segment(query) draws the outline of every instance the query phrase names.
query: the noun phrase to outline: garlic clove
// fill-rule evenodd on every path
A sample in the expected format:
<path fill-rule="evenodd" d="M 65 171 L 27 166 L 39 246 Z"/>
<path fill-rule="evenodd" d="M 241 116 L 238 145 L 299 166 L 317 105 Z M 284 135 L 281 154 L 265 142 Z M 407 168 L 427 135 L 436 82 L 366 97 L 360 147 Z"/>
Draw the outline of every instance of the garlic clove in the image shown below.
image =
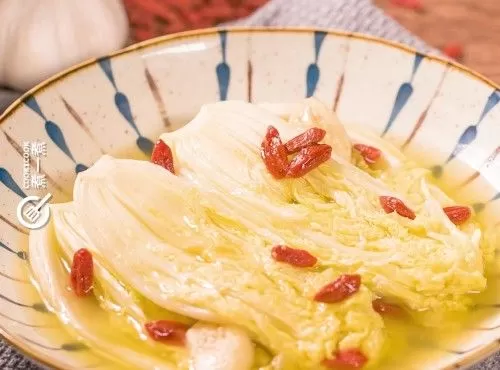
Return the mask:
<path fill-rule="evenodd" d="M 213 325 L 212 324 L 198 323 L 188 330 L 186 337 L 190 356 L 190 370 L 250 370 L 254 360 L 254 345 L 246 333 L 242 330 L 234 327 Z"/>
<path fill-rule="evenodd" d="M 35 0 L 22 1 L 0 0 L 0 12 L 2 19 L 0 26 L 0 84 L 21 90 L 25 90 L 68 67 L 88 59 L 104 55 L 123 47 L 128 38 L 128 18 L 121 0 L 89 0 L 81 1 Z"/>

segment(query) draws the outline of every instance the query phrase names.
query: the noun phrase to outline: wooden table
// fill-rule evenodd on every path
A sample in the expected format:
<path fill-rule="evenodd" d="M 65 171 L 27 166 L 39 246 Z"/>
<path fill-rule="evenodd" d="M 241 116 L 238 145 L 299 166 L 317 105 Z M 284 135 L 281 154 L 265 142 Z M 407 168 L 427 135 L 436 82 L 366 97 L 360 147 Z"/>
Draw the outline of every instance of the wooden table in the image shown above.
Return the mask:
<path fill-rule="evenodd" d="M 500 84 L 500 0 L 421 0 L 424 6 L 424 12 L 418 12 L 393 5 L 391 0 L 374 0 L 374 3 L 381 7 L 391 16 L 408 29 L 428 43 L 440 49 L 449 42 L 458 42 L 464 46 L 464 56 L 462 63 Z"/>

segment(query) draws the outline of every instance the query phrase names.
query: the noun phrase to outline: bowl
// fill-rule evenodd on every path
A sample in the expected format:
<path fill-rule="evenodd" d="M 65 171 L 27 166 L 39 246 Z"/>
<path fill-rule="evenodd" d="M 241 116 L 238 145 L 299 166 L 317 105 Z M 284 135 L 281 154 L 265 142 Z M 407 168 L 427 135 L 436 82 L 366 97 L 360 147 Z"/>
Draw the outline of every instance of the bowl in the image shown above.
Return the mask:
<path fill-rule="evenodd" d="M 195 115 L 202 104 L 222 100 L 244 100 L 254 102 L 294 102 L 313 95 L 330 105 L 344 123 L 362 125 L 384 137 L 431 169 L 433 176 L 461 192 L 485 223 L 500 223 L 500 103 L 499 87 L 471 70 L 447 60 L 421 54 L 408 47 L 364 35 L 317 29 L 230 28 L 204 30 L 170 35 L 141 43 L 101 58 L 85 62 L 59 74 L 26 93 L 2 114 L 0 127 L 0 331 L 8 341 L 39 362 L 58 368 L 103 368 L 95 354 L 82 344 L 73 340 L 48 310 L 30 281 L 27 247 L 29 230 L 17 218 L 18 205 L 29 196 L 41 196 L 51 193 L 53 202 L 69 201 L 76 175 L 90 166 L 105 152 L 120 157 L 148 159 L 155 141 L 160 133 L 179 128 Z M 419 369 L 461 369 L 498 350 L 500 341 L 500 299 L 475 307 L 470 314 L 478 319 L 449 347 L 427 343 L 421 353 L 416 351 L 411 365 Z"/>

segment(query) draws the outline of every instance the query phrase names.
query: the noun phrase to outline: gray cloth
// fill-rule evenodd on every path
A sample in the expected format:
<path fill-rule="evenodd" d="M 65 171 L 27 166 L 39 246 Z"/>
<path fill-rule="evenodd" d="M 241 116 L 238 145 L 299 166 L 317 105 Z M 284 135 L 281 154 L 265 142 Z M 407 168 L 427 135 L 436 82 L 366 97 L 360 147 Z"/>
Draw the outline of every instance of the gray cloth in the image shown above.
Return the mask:
<path fill-rule="evenodd" d="M 410 45 L 423 52 L 439 54 L 437 50 L 430 47 L 388 16 L 381 10 L 372 4 L 371 0 L 272 0 L 248 18 L 228 24 L 247 26 L 314 26 L 328 28 L 333 28 L 370 34 Z M 39 370 L 40 368 L 0 340 L 0 369 L 20 369 Z M 500 353 L 471 368 L 474 370 L 491 370 L 500 369 Z M 0 112 L 20 93 L 0 89 Z"/>
<path fill-rule="evenodd" d="M 0 114 L 6 108 L 16 99 L 22 94 L 19 92 L 8 89 L 0 88 Z"/>
<path fill-rule="evenodd" d="M 429 46 L 420 39 L 411 33 L 373 4 L 371 0 L 273 0 L 249 17 L 229 24 L 245 26 L 304 26 L 329 28 L 369 34 L 409 45 L 425 53 L 440 54 L 439 51 Z"/>

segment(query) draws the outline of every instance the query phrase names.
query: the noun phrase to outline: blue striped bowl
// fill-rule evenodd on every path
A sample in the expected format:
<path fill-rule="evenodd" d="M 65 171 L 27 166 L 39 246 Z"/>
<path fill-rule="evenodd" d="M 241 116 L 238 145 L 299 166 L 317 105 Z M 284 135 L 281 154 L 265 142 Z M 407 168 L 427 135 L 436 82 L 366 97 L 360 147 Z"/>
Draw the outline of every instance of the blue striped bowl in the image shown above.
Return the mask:
<path fill-rule="evenodd" d="M 313 29 L 211 29 L 172 35 L 138 44 L 109 56 L 86 62 L 56 76 L 33 89 L 12 105 L 0 119 L 0 330 L 6 339 L 40 362 L 61 368 L 100 368 L 99 359 L 92 351 L 71 339 L 46 307 L 29 281 L 27 246 L 28 232 L 16 219 L 16 206 L 26 195 L 42 195 L 43 190 L 26 189 L 23 177 L 23 146 L 26 141 L 40 140 L 47 143 L 47 156 L 41 159 L 40 172 L 46 179 L 55 202 L 69 200 L 76 174 L 91 165 L 105 152 L 121 157 L 148 158 L 154 142 L 160 133 L 178 128 L 195 115 L 203 103 L 229 99 L 240 99 L 256 102 L 292 102 L 314 95 L 331 106 L 343 122 L 364 125 L 393 142 L 409 154 L 418 155 L 423 164 L 433 169 L 434 175 L 452 184 L 461 192 L 469 195 L 467 199 L 485 221 L 498 224 L 500 216 L 500 112 L 500 93 L 498 86 L 466 68 L 445 60 L 420 54 L 411 49 L 379 39 L 361 35 Z M 413 364 L 418 369 L 463 368 L 498 349 L 500 341 L 500 308 L 491 301 L 489 313 L 451 349 L 428 346 L 424 355 L 415 357 Z"/>

